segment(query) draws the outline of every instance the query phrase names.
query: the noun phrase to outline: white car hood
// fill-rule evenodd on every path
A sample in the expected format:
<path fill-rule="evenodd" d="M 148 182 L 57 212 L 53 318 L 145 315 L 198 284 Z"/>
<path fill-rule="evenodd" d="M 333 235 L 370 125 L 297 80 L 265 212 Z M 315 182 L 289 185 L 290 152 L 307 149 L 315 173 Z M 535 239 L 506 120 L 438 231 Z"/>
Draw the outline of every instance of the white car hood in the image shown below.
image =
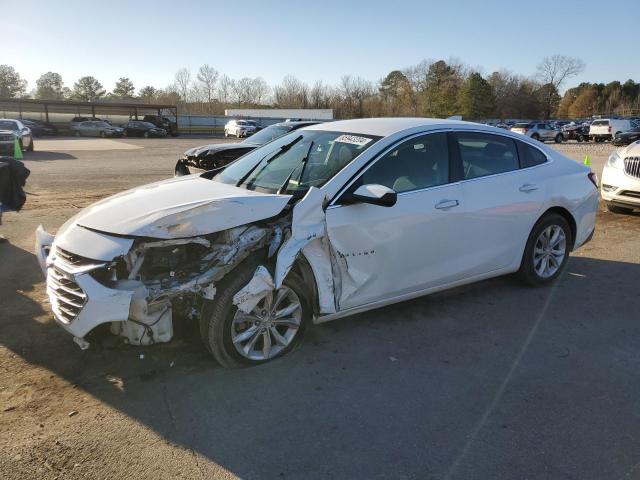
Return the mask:
<path fill-rule="evenodd" d="M 275 216 L 282 211 L 291 197 L 287 195 L 266 194 L 248 190 L 191 175 L 166 180 L 135 188 L 104 199 L 85 209 L 72 219 L 74 224 L 94 230 L 117 235 L 148 237 L 162 239 L 184 238 L 213 233 Z"/>

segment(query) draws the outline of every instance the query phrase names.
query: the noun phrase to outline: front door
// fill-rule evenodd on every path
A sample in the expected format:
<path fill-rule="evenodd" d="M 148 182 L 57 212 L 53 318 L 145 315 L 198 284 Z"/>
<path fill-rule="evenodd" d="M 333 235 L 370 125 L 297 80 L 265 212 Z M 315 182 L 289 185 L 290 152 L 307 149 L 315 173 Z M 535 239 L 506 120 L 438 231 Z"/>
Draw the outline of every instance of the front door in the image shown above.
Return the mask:
<path fill-rule="evenodd" d="M 328 207 L 326 213 L 328 237 L 332 247 L 337 274 L 336 285 L 339 311 L 412 293 L 460 279 L 461 266 L 458 255 L 462 240 L 458 226 L 463 206 L 460 183 L 450 183 L 450 175 L 447 134 L 442 132 L 417 136 L 394 147 L 364 171 L 335 204 Z M 348 204 L 349 193 L 364 184 L 379 184 L 394 189 L 398 195 L 397 202 L 392 208 L 362 203 Z"/>

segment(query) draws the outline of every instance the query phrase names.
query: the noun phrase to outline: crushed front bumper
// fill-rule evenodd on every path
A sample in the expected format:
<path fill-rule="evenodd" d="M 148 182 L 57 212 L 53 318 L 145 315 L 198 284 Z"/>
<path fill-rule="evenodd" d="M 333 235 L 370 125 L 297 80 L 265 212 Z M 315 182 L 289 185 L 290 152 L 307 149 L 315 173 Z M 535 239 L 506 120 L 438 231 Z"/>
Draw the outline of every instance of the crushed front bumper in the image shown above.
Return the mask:
<path fill-rule="evenodd" d="M 86 268 L 73 266 L 67 263 L 52 250 L 54 237 L 39 226 L 36 232 L 35 252 L 46 279 L 46 291 L 57 323 L 77 339 L 77 343 L 83 346 L 82 338 L 99 325 L 116 321 L 122 322 L 128 320 L 131 301 L 134 292 L 129 290 L 111 289 L 106 287 L 94 279 Z"/>

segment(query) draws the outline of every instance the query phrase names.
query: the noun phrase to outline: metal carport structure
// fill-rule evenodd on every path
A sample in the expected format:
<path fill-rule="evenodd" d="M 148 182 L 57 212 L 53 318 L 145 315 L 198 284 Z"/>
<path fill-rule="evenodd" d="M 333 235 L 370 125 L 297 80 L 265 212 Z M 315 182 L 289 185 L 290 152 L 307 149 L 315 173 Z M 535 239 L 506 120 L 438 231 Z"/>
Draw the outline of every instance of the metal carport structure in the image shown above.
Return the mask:
<path fill-rule="evenodd" d="M 139 115 L 154 114 L 170 117 L 177 123 L 177 106 L 170 104 L 149 104 L 133 102 L 122 102 L 100 101 L 89 102 L 60 100 L 48 100 L 17 98 L 0 98 L 0 114 L 5 115 L 9 112 L 18 118 L 22 118 L 24 113 L 33 113 L 44 114 L 44 120 L 50 123 L 50 114 L 70 114 L 77 116 L 119 115 L 137 119 Z"/>

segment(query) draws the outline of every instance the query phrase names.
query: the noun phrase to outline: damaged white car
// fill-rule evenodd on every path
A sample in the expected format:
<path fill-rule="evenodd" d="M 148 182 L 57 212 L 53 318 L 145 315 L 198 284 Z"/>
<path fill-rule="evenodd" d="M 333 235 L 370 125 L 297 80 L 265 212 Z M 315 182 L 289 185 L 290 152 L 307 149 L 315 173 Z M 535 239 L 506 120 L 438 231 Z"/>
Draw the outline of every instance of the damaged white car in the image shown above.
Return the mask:
<path fill-rule="evenodd" d="M 112 333 L 124 337 L 130 344 L 144 345 L 171 340 L 176 319 L 198 322 L 203 341 L 218 362 L 228 367 L 260 363 L 285 354 L 298 342 L 309 323 L 327 321 L 478 280 L 514 272 L 531 285 L 544 285 L 559 277 L 571 251 L 586 242 L 594 231 L 598 192 L 591 170 L 538 143 L 510 132 L 467 122 L 407 118 L 340 121 L 303 128 L 270 142 L 221 169 L 150 184 L 107 198 L 80 212 L 60 228 L 55 239 L 39 226 L 35 249 L 47 278 L 47 291 L 56 320 L 84 348 L 88 347 L 87 334 L 100 325 L 109 324 Z"/>

